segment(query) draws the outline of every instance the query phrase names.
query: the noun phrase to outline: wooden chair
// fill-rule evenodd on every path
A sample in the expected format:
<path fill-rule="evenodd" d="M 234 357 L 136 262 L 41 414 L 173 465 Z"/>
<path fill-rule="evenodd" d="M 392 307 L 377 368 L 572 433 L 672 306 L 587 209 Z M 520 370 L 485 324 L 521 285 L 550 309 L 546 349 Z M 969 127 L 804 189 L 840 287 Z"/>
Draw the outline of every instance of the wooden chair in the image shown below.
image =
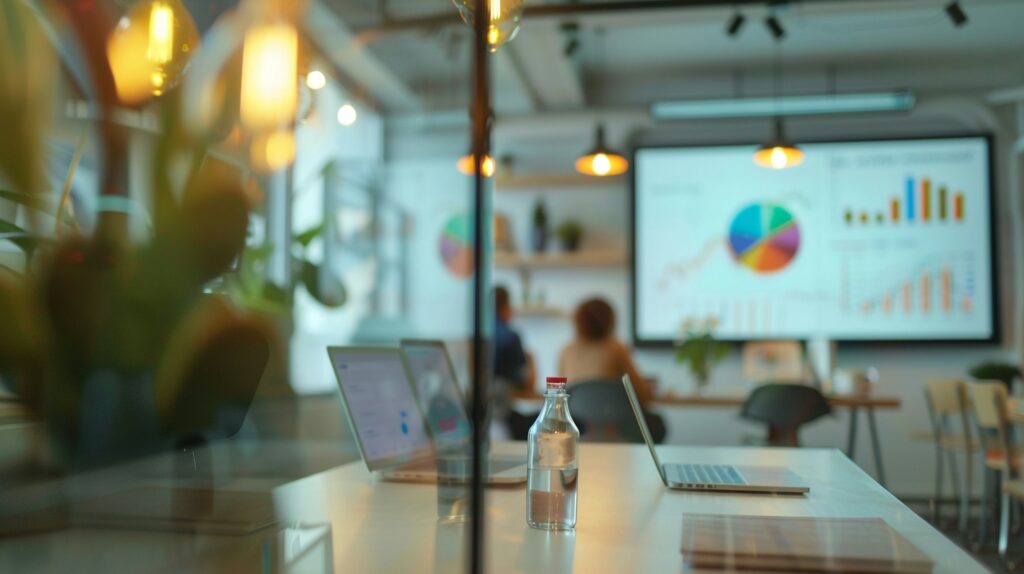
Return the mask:
<path fill-rule="evenodd" d="M 926 382 L 925 397 L 928 408 L 932 429 L 929 439 L 936 445 L 936 463 L 935 496 L 933 500 L 932 515 L 933 523 L 938 524 L 940 520 L 945 468 L 948 463 L 951 482 L 955 492 L 959 499 L 958 518 L 958 527 L 962 535 L 966 533 L 969 514 L 975 453 L 981 452 L 981 444 L 970 432 L 970 417 L 966 383 L 960 379 L 933 379 Z M 964 482 L 961 488 L 956 467 L 956 454 L 964 454 L 963 478 Z"/>
<path fill-rule="evenodd" d="M 1008 399 L 1006 387 L 1003 383 L 994 381 L 982 381 L 968 384 L 967 388 L 980 438 L 985 450 L 985 468 L 986 476 L 979 527 L 978 546 L 984 545 L 988 521 L 989 494 L 1000 493 L 1000 519 L 999 552 L 1004 559 L 1008 547 L 1010 498 L 1024 499 L 1024 488 L 1019 484 L 1019 453 L 1014 444 L 1013 434 L 1008 419 Z M 1011 488 L 1004 488 L 1009 483 Z"/>

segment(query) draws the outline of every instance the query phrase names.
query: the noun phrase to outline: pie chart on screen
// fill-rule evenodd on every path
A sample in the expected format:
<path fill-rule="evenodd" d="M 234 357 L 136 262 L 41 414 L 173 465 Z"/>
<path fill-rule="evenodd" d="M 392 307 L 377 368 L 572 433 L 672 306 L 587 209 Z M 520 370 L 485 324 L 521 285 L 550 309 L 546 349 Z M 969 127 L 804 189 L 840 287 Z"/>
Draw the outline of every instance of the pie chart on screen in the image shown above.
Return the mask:
<path fill-rule="evenodd" d="M 764 274 L 777 272 L 787 267 L 799 252 L 801 236 L 799 227 L 793 215 L 782 206 L 771 203 L 753 203 L 742 208 L 733 219 L 729 231 L 729 247 L 737 262 L 755 273 Z"/>
<path fill-rule="evenodd" d="M 470 220 L 467 214 L 459 214 L 448 219 L 440 235 L 439 246 L 441 259 L 449 273 L 458 278 L 466 278 L 473 274 L 473 250 L 471 244 L 471 227 Z"/>

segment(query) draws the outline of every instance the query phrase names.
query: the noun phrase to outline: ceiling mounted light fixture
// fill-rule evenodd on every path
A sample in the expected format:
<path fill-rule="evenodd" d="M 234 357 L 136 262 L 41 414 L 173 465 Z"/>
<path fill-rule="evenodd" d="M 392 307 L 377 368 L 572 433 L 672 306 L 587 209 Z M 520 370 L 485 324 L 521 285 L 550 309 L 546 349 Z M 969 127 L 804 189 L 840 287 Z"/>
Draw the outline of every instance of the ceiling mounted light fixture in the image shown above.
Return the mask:
<path fill-rule="evenodd" d="M 767 16 L 764 22 L 766 27 L 772 36 L 777 41 L 783 39 L 787 34 L 780 21 L 774 14 Z"/>
<path fill-rule="evenodd" d="M 735 12 L 728 21 L 726 28 L 727 35 L 734 38 L 738 35 L 746 21 L 745 17 L 740 12 Z"/>
<path fill-rule="evenodd" d="M 596 127 L 595 146 L 588 152 L 578 158 L 575 163 L 576 170 L 581 174 L 600 177 L 615 176 L 626 172 L 629 168 L 629 161 L 623 156 L 607 147 L 605 140 L 605 132 L 602 124 Z"/>
<path fill-rule="evenodd" d="M 944 9 L 947 15 L 955 27 L 963 27 L 968 21 L 968 17 L 961 7 L 959 0 L 954 0 L 946 5 Z"/>
<path fill-rule="evenodd" d="M 475 156 L 471 153 L 460 158 L 457 163 L 457 168 L 460 173 L 471 176 L 475 174 Z M 494 159 L 489 155 L 485 155 L 482 162 L 482 172 L 485 178 L 493 177 L 496 171 L 496 164 Z"/>
<path fill-rule="evenodd" d="M 803 163 L 805 156 L 804 152 L 787 138 L 784 131 L 783 121 L 781 117 L 775 117 L 773 139 L 755 151 L 753 158 L 755 164 L 761 167 L 779 170 L 797 166 Z"/>
<path fill-rule="evenodd" d="M 524 8 L 524 0 L 487 0 L 489 19 L 487 35 L 487 43 L 492 54 L 502 45 L 514 39 L 518 33 Z M 464 22 L 472 26 L 474 22 L 476 0 L 452 0 Z"/>

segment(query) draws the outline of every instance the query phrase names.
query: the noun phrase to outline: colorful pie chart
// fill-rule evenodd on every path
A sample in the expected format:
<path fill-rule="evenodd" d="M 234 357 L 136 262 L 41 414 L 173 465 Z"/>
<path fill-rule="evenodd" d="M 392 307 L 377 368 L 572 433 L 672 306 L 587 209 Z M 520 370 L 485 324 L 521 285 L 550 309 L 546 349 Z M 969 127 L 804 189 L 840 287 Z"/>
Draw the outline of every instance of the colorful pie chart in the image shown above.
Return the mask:
<path fill-rule="evenodd" d="M 800 231 L 796 221 L 790 212 L 777 204 L 767 203 L 749 204 L 739 211 L 732 221 L 729 232 L 729 246 L 734 257 L 740 264 L 757 273 L 764 274 L 780 271 L 788 266 L 798 254 L 800 246 Z"/>
<path fill-rule="evenodd" d="M 440 256 L 449 273 L 458 278 L 466 278 L 473 274 L 473 250 L 471 244 L 471 222 L 468 214 L 460 214 L 452 217 L 447 221 L 441 233 L 439 243 Z"/>

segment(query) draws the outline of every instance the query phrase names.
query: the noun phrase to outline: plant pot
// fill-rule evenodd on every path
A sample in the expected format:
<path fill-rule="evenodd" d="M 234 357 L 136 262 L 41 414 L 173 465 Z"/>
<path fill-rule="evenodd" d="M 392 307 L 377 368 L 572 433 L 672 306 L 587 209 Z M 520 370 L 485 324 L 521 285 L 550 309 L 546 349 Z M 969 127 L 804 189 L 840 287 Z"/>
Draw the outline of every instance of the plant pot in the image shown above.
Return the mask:
<path fill-rule="evenodd" d="M 534 226 L 531 230 L 531 247 L 535 253 L 541 253 L 547 251 L 548 237 L 548 232 L 546 228 L 541 226 Z"/>
<path fill-rule="evenodd" d="M 561 245 L 563 250 L 567 252 L 573 252 L 578 251 L 581 243 L 581 238 L 577 236 L 573 237 L 565 237 L 561 238 Z"/>

